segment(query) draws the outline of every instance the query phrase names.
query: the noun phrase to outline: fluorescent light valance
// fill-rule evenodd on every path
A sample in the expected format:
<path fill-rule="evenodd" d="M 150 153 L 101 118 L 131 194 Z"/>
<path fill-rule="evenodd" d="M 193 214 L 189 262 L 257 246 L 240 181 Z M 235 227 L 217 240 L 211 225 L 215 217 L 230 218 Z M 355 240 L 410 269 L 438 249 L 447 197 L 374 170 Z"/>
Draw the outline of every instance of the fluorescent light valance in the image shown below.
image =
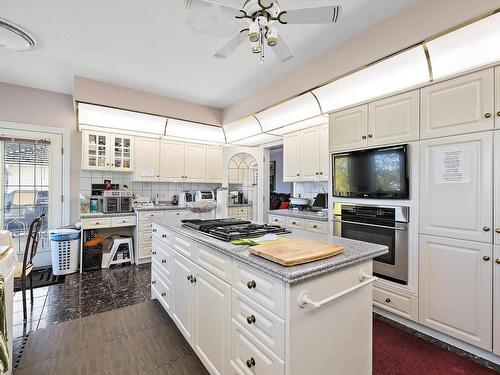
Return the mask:
<path fill-rule="evenodd" d="M 96 105 L 82 103 L 78 103 L 78 125 L 87 125 L 112 129 L 145 133 L 160 135 L 164 135 L 166 121 L 165 117 L 146 114 Z"/>
<path fill-rule="evenodd" d="M 256 116 L 262 126 L 264 132 L 278 128 L 310 118 L 320 115 L 321 111 L 317 101 L 311 93 L 307 93 L 300 96 L 268 109 L 256 114 Z"/>
<path fill-rule="evenodd" d="M 271 142 L 278 141 L 282 139 L 282 137 L 269 134 L 265 133 L 262 133 L 257 135 L 245 138 L 238 141 L 232 142 L 234 145 L 247 146 L 255 146 Z"/>
<path fill-rule="evenodd" d="M 249 137 L 256 135 L 262 132 L 262 130 L 258 122 L 255 117 L 251 116 L 229 124 L 223 126 L 226 135 L 226 139 L 228 143 L 230 143 Z"/>
<path fill-rule="evenodd" d="M 208 125 L 175 119 L 168 119 L 165 136 L 195 140 L 220 143 L 225 143 L 224 131 L 223 131 L 222 127 Z"/>
<path fill-rule="evenodd" d="M 430 81 L 428 66 L 423 47 L 417 46 L 363 69 L 332 82 L 313 91 L 320 103 L 322 108 L 325 113 L 405 89 L 420 84 Z"/>
<path fill-rule="evenodd" d="M 322 115 L 313 118 L 298 122 L 294 124 L 289 125 L 267 132 L 270 134 L 282 135 L 293 132 L 320 125 L 328 123 L 328 116 Z"/>
<path fill-rule="evenodd" d="M 436 79 L 455 74 L 478 67 L 500 61 L 500 13 L 498 13 L 439 37 L 426 43 L 429 52 L 432 68 L 434 78 Z"/>

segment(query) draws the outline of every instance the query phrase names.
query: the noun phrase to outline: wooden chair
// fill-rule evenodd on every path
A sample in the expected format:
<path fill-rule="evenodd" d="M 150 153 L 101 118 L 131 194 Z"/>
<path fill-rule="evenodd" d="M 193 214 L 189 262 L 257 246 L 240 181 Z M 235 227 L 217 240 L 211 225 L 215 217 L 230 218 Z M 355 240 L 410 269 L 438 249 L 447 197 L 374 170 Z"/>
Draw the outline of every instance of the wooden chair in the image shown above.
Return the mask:
<path fill-rule="evenodd" d="M 26 241 L 24 254 L 22 263 L 20 262 L 16 263 L 15 278 L 21 278 L 21 282 L 23 306 L 23 313 L 24 323 L 28 322 L 27 321 L 26 292 L 26 284 L 28 276 L 30 280 L 30 288 L 31 304 L 33 305 L 34 300 L 33 291 L 33 277 L 32 273 L 33 265 L 33 259 L 36 254 L 40 237 L 40 230 L 43 225 L 44 214 L 43 213 L 35 219 L 34 219 L 30 226 Z"/>

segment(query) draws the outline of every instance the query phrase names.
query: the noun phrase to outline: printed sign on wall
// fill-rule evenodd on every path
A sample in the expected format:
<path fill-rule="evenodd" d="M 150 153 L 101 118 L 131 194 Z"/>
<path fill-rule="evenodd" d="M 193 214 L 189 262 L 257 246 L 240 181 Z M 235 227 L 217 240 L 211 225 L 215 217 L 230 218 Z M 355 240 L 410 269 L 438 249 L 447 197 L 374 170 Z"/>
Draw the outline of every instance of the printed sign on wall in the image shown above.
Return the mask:
<path fill-rule="evenodd" d="M 453 183 L 470 183 L 471 163 L 470 153 L 471 154 L 470 146 L 466 145 L 458 145 L 456 146 L 452 146 L 440 147 L 434 150 L 434 161 L 435 165 L 434 172 L 435 184 Z"/>

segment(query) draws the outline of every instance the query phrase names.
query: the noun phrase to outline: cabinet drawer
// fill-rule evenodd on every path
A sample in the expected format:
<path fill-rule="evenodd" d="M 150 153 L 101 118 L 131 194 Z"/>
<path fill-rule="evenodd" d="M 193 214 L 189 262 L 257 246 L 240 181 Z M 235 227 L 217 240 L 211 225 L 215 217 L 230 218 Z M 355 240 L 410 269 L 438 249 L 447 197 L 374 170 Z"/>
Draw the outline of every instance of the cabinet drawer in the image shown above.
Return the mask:
<path fill-rule="evenodd" d="M 234 319 L 232 319 L 231 336 L 231 344 L 232 348 L 231 359 L 231 365 L 237 374 L 260 375 L 280 375 L 284 374 L 284 362 L 275 355 L 268 349 L 245 331 Z"/>
<path fill-rule="evenodd" d="M 154 223 L 153 223 L 151 227 L 152 227 L 151 232 L 152 233 L 152 237 L 165 244 L 169 244 L 168 238 L 168 234 L 169 232 L 164 228 Z M 145 233 L 147 232 L 147 228 L 144 232 Z"/>
<path fill-rule="evenodd" d="M 300 229 L 304 229 L 304 220 L 302 219 L 287 217 L 286 220 L 286 226 L 290 228 Z"/>
<path fill-rule="evenodd" d="M 401 316 L 414 321 L 418 321 L 418 302 L 416 297 L 412 296 L 406 296 L 398 294 L 382 289 L 378 287 L 374 286 L 373 289 L 373 302 L 375 306 L 382 308 Z"/>
<path fill-rule="evenodd" d="M 183 236 L 171 231 L 167 231 L 167 236 L 169 245 L 180 254 L 190 259 L 195 259 L 196 255 L 196 251 L 197 245 L 193 242 L 185 239 Z"/>
<path fill-rule="evenodd" d="M 209 247 L 202 245 L 198 245 L 196 261 L 199 266 L 203 268 L 222 279 L 228 283 L 231 283 L 232 259 L 227 256 L 222 254 L 218 251 L 209 248 Z"/>
<path fill-rule="evenodd" d="M 109 218 L 103 218 L 83 219 L 81 222 L 82 229 L 104 228 L 108 228 L 112 226 L 112 218 L 107 217 Z"/>
<path fill-rule="evenodd" d="M 266 309 L 261 307 L 257 304 L 237 291 L 233 291 L 232 296 L 232 316 L 240 325 L 244 327 L 254 336 L 279 357 L 283 359 L 284 357 L 285 329 L 285 325 L 284 320 L 273 314 Z"/>
<path fill-rule="evenodd" d="M 157 243 L 156 239 L 152 245 L 151 254 L 153 262 L 153 268 L 157 268 L 164 275 L 165 275 L 168 281 L 171 281 L 172 254 L 163 246 Z"/>
<path fill-rule="evenodd" d="M 320 221 L 312 220 L 304 220 L 304 229 L 310 231 L 324 234 L 328 234 L 328 224 L 329 223 Z"/>
<path fill-rule="evenodd" d="M 150 221 L 152 218 L 161 217 L 165 215 L 165 212 L 163 211 L 149 211 L 145 212 L 141 212 L 139 215 L 139 221 Z"/>
<path fill-rule="evenodd" d="M 249 267 L 237 261 L 233 261 L 233 286 L 244 295 L 251 298 L 259 304 L 267 308 L 280 317 L 284 318 L 285 283 L 280 280 L 264 273 Z"/>
<path fill-rule="evenodd" d="M 136 217 L 134 216 L 126 216 L 122 217 L 112 217 L 112 227 L 129 226 L 135 226 L 136 222 Z"/>
<path fill-rule="evenodd" d="M 171 298 L 170 291 L 171 293 L 170 284 L 167 280 L 163 279 L 161 275 L 153 272 L 152 275 L 151 288 L 151 292 L 152 298 L 156 298 L 163 306 L 167 312 L 170 312 L 171 302 Z"/>
<path fill-rule="evenodd" d="M 283 226 L 287 225 L 286 224 L 286 218 L 281 216 L 273 215 L 269 215 L 269 223 L 272 224 L 277 224 Z"/>
<path fill-rule="evenodd" d="M 145 221 L 139 221 L 138 229 L 141 231 L 149 231 L 152 229 L 153 225 L 151 221 L 149 220 Z"/>

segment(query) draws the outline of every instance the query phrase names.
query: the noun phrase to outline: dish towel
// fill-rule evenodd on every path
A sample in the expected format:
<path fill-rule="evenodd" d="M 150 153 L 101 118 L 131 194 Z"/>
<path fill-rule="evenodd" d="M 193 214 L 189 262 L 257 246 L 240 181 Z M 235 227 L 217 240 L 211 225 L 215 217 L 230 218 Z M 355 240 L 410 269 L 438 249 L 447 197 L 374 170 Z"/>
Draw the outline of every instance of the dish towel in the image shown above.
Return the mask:
<path fill-rule="evenodd" d="M 3 275 L 0 274 L 0 369 L 1 373 L 5 373 L 9 368 L 9 355 L 8 346 L 7 325 L 7 321 L 5 299 L 5 281 Z"/>

